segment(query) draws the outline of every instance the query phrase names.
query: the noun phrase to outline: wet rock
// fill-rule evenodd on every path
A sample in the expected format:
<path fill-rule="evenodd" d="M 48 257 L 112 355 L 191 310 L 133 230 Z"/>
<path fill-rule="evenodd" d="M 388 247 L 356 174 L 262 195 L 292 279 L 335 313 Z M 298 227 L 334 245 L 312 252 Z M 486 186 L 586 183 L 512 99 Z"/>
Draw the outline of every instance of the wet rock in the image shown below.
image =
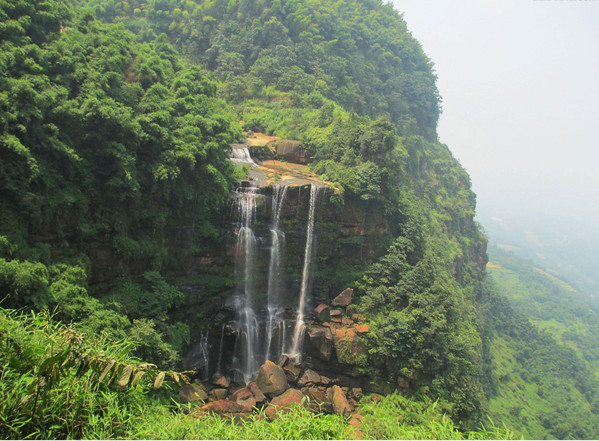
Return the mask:
<path fill-rule="evenodd" d="M 186 403 L 198 401 L 204 401 L 204 402 L 208 400 L 208 395 L 202 385 L 196 382 L 189 385 L 185 385 L 180 389 L 179 394 L 179 401 L 184 404 Z"/>
<path fill-rule="evenodd" d="M 284 367 L 290 361 L 289 356 L 283 354 L 280 359 L 278 363 L 276 364 L 280 367 Z"/>
<path fill-rule="evenodd" d="M 328 389 L 327 390 L 327 398 L 331 401 L 333 408 L 334 413 L 338 415 L 345 416 L 349 416 L 352 410 L 350 405 L 343 391 L 340 387 L 335 385 Z"/>
<path fill-rule="evenodd" d="M 214 388 L 211 393 L 211 397 L 213 397 L 215 401 L 218 401 L 226 399 L 229 393 L 227 389 L 219 388 Z"/>
<path fill-rule="evenodd" d="M 220 375 L 222 376 L 214 376 L 212 379 L 212 383 L 215 387 L 222 388 L 228 388 L 230 385 L 230 381 L 226 376 Z"/>
<path fill-rule="evenodd" d="M 293 383 L 297 382 L 301 374 L 302 369 L 298 366 L 290 363 L 283 367 L 284 372 L 286 377 L 288 381 Z"/>
<path fill-rule="evenodd" d="M 308 368 L 300 378 L 298 382 L 299 387 L 300 386 L 306 386 L 315 385 L 320 383 L 321 377 L 318 373 Z"/>
<path fill-rule="evenodd" d="M 324 361 L 329 361 L 331 357 L 333 346 L 333 339 L 332 334 L 329 328 L 318 326 L 309 326 L 307 329 L 308 343 L 309 341 L 308 352 L 320 359 Z"/>
<path fill-rule="evenodd" d="M 232 378 L 231 379 L 231 385 L 234 386 L 245 386 L 246 384 L 245 378 L 242 372 L 238 370 L 233 370 L 231 373 Z"/>
<path fill-rule="evenodd" d="M 256 380 L 256 384 L 265 395 L 273 397 L 281 394 L 288 389 L 288 382 L 285 373 L 282 368 L 272 362 L 267 360 L 260 368 Z"/>
<path fill-rule="evenodd" d="M 255 399 L 257 404 L 260 404 L 265 402 L 266 401 L 266 397 L 262 392 L 255 382 L 250 382 L 248 385 L 249 390 L 251 391 Z"/>
<path fill-rule="evenodd" d="M 352 303 L 353 293 L 353 289 L 351 288 L 347 288 L 341 293 L 332 301 L 332 305 L 335 306 L 347 307 L 348 305 Z"/>
<path fill-rule="evenodd" d="M 330 320 L 330 307 L 325 304 L 321 304 L 316 307 L 314 311 L 317 319 L 319 321 L 322 323 L 327 322 Z"/>
<path fill-rule="evenodd" d="M 291 388 L 293 389 L 289 389 L 282 394 L 272 399 L 272 400 L 266 409 L 265 412 L 268 418 L 272 419 L 276 418 L 276 415 L 281 412 L 288 412 L 293 405 L 301 403 L 304 396 L 299 390 Z"/>

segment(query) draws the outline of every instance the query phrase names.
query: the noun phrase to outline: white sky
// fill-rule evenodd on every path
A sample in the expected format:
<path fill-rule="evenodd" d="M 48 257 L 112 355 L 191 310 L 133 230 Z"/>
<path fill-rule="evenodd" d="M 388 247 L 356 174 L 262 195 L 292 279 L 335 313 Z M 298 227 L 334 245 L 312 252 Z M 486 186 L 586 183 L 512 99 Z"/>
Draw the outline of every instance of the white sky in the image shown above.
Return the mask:
<path fill-rule="evenodd" d="M 477 195 L 479 213 L 501 217 L 524 212 L 537 215 L 569 214 L 578 218 L 599 217 L 599 0 L 392 0 L 396 10 L 403 14 L 408 27 L 434 63 L 438 78 L 438 87 L 443 99 L 443 110 L 438 129 L 440 141 L 446 144 L 470 174 Z"/>

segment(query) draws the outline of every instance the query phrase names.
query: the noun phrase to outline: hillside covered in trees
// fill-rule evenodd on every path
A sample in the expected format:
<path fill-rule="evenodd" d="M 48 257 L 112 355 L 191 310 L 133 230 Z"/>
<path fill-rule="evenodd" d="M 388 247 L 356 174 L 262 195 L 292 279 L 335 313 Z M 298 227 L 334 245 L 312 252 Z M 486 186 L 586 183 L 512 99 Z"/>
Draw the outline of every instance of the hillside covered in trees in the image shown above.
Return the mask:
<path fill-rule="evenodd" d="M 329 363 L 308 366 L 338 375 L 341 387 L 360 385 L 352 412 L 361 416 L 363 436 L 375 438 L 504 437 L 511 433 L 486 430 L 490 402 L 494 421 L 529 437 L 596 438 L 599 417 L 597 381 L 585 365 L 586 347 L 565 348 L 519 315 L 486 279 L 486 239 L 474 221 L 475 201 L 467 174 L 435 134 L 441 105 L 432 65 L 398 13 L 378 0 L 350 0 L 331 3 L 308 0 L 151 0 L 0 0 L 0 294 L 3 319 L 0 327 L 2 395 L 0 431 L 4 437 L 269 438 L 278 430 L 287 438 L 354 437 L 343 415 L 322 415 L 314 421 L 303 407 L 270 424 L 252 415 L 255 432 L 239 432 L 224 420 L 204 414 L 191 418 L 199 408 L 188 405 L 168 408 L 183 380 L 207 381 L 203 373 L 234 375 L 235 354 L 229 354 L 231 371 L 222 373 L 223 341 L 243 346 L 243 317 L 232 319 L 233 301 L 240 292 L 238 187 L 253 185 L 248 167 L 238 167 L 229 158 L 233 149 L 257 132 L 298 142 L 307 167 L 325 189 L 318 207 L 303 189 L 285 189 L 295 196 L 281 215 L 287 241 L 301 250 L 311 233 L 310 218 L 317 238 L 312 260 L 303 272 L 293 265 L 303 257 L 289 250 L 280 284 L 290 291 L 311 287 L 307 323 L 313 325 L 313 306 L 329 304 L 345 287 L 353 289 L 354 300 L 339 321 L 367 323 L 355 346 L 365 348 L 356 356 L 339 350 Z M 517 428 L 526 406 L 503 415 L 493 403 L 508 388 L 530 388 L 537 383 L 546 414 L 530 416 L 538 430 Z M 506 382 L 502 357 L 528 368 L 520 383 Z M 285 187 L 282 175 L 274 175 L 260 193 L 274 205 L 277 185 Z M 144 372 L 139 360 L 154 364 L 145 376 L 154 380 L 133 385 L 133 371 Z M 69 414 L 78 401 L 85 395 L 92 413 Z M 255 230 L 276 230 L 258 215 Z M 86 341 L 105 355 L 87 353 L 80 346 Z M 268 144 L 251 152 L 276 157 Z M 217 362 L 208 363 L 208 352 L 220 350 Z M 266 296 L 265 280 L 256 280 L 257 290 Z M 45 337 L 57 343 L 50 350 L 41 343 Z M 69 359 L 75 341 L 80 360 Z M 203 365 L 193 363 L 202 348 Z M 292 304 L 284 311 L 304 310 Z"/>

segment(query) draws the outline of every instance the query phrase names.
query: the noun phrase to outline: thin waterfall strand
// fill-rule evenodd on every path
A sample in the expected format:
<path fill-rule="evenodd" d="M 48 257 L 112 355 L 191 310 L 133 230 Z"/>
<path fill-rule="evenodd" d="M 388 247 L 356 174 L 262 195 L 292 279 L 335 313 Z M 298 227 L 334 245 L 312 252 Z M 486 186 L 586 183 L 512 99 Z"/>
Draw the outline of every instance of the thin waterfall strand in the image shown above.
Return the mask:
<path fill-rule="evenodd" d="M 268 299 L 267 310 L 268 315 L 267 322 L 267 339 L 264 357 L 264 361 L 270 358 L 272 338 L 275 328 L 279 327 L 280 320 L 279 316 L 280 312 L 279 298 L 281 285 L 280 281 L 281 277 L 280 273 L 281 261 L 284 249 L 285 236 L 279 227 L 281 213 L 288 187 L 286 186 L 275 185 L 273 192 L 272 203 L 271 227 L 270 231 L 271 235 L 271 249 L 269 266 L 267 295 Z M 280 354 L 272 354 L 275 356 Z"/>
<path fill-rule="evenodd" d="M 311 261 L 312 261 L 312 251 L 314 231 L 314 222 L 316 201 L 318 193 L 318 189 L 316 185 L 311 185 L 310 194 L 309 217 L 308 216 L 307 236 L 305 249 L 299 302 L 291 350 L 289 356 L 300 362 L 301 353 L 300 352 L 301 337 L 303 337 L 305 308 L 309 282 Z"/>

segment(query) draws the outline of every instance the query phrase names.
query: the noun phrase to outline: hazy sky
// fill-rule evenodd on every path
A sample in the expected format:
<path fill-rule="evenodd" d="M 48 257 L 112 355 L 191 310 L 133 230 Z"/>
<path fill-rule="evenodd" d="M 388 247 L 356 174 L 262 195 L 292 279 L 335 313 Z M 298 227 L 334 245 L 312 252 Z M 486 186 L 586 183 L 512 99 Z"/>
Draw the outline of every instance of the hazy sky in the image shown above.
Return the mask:
<path fill-rule="evenodd" d="M 552 216 L 559 211 L 566 211 L 576 217 L 599 218 L 599 0 L 393 0 L 394 7 L 403 14 L 411 33 L 420 41 L 426 54 L 433 60 L 438 77 L 438 87 L 443 99 L 443 110 L 438 129 L 440 141 L 446 144 L 470 174 L 478 200 L 479 212 L 500 217 L 527 210 L 531 213 Z"/>

